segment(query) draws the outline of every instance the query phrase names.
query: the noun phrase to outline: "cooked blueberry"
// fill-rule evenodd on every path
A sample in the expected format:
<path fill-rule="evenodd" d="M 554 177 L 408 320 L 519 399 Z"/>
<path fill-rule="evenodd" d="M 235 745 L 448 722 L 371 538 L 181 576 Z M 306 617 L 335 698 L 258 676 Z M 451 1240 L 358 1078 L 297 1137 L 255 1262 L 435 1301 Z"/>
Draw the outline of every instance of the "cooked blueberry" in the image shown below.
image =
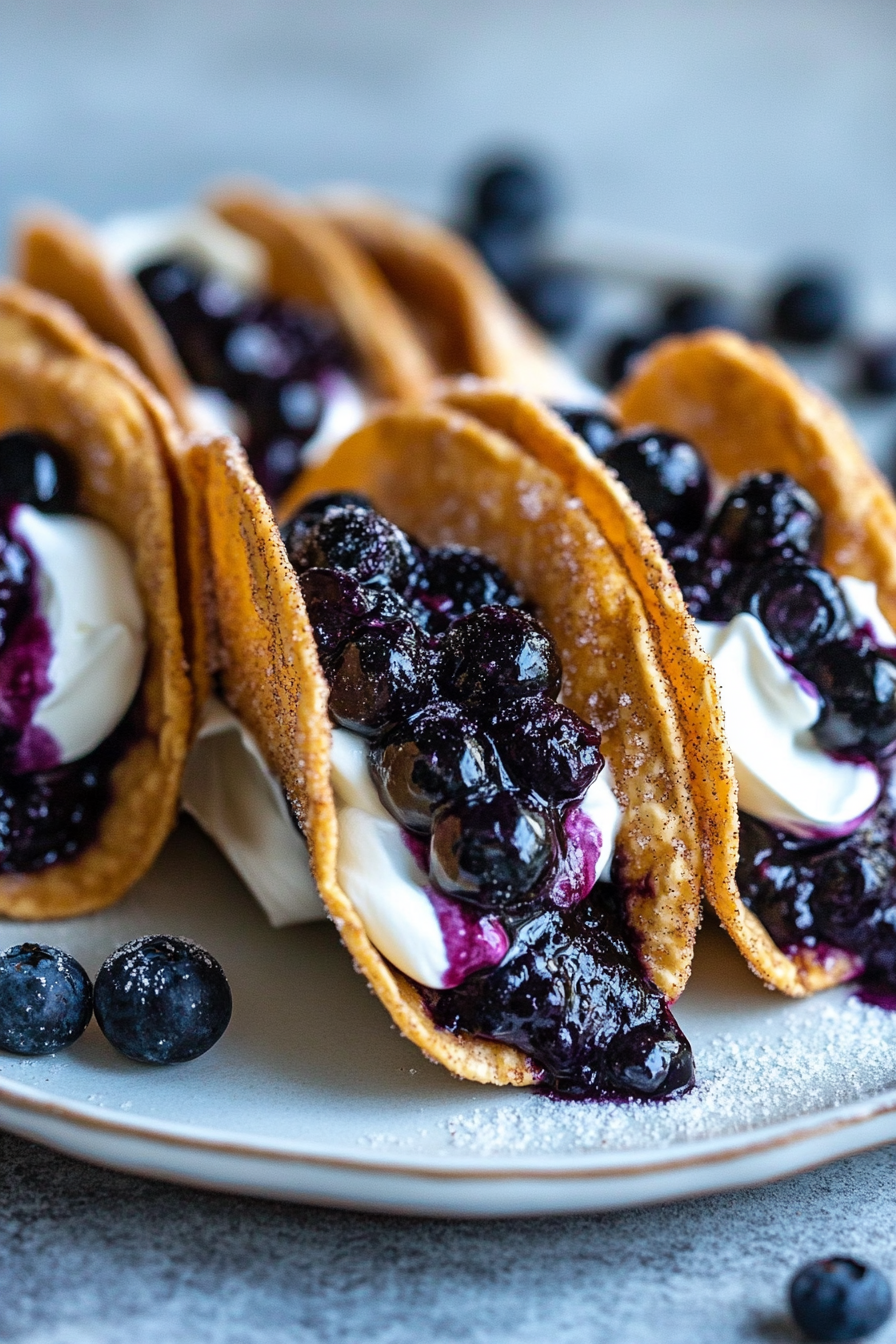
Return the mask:
<path fill-rule="evenodd" d="M 138 272 L 136 278 L 165 325 L 187 371 L 195 382 L 204 386 L 222 386 L 228 376 L 224 348 L 233 326 L 240 317 L 245 301 L 242 294 L 225 279 L 207 273 L 188 258 L 171 257 L 149 265 Z"/>
<path fill-rule="evenodd" d="M 288 435 L 282 435 L 257 450 L 250 442 L 249 459 L 256 478 L 267 496 L 272 500 L 282 495 L 303 467 L 303 441 Z"/>
<path fill-rule="evenodd" d="M 274 383 L 278 400 L 283 386 L 306 381 L 316 372 L 327 367 L 343 367 L 348 361 L 338 328 L 329 315 L 322 311 L 278 300 L 264 298 L 247 301 L 229 332 L 224 347 L 225 367 L 222 386 L 227 393 L 242 403 L 264 381 Z"/>
<path fill-rule="evenodd" d="M 384 803 L 402 825 L 412 830 L 429 832 L 433 810 L 446 801 L 466 793 L 480 792 L 499 783 L 499 775 L 489 743 L 480 733 L 476 721 L 461 707 L 446 701 L 436 701 L 400 723 L 370 751 L 370 768 Z"/>
<path fill-rule="evenodd" d="M 555 188 L 543 166 L 532 158 L 522 157 L 493 162 L 482 169 L 472 185 L 474 223 L 491 223 L 498 222 L 524 230 L 532 230 L 545 222 L 555 203 Z"/>
<path fill-rule="evenodd" d="M 325 666 L 330 687 L 329 710 L 336 723 L 352 731 L 371 736 L 415 712 L 436 696 L 433 654 L 422 632 L 411 619 L 398 619 L 380 623 L 365 623 L 343 642 Z"/>
<path fill-rule="evenodd" d="M 709 481 L 707 469 L 698 451 L 687 441 L 661 430 L 647 429 L 617 439 L 600 454 L 604 462 L 615 471 L 644 511 L 648 523 L 661 540 L 696 531 L 703 522 L 709 499 Z"/>
<path fill-rule="evenodd" d="M 896 394 L 896 340 L 888 339 L 866 345 L 859 351 L 858 372 L 858 382 L 860 390 L 873 396 L 891 396 Z"/>
<path fill-rule="evenodd" d="M 513 781 L 523 792 L 536 794 L 549 803 L 578 799 L 583 796 L 603 766 L 600 732 L 585 722 L 569 708 L 558 704 L 547 696 L 535 696 L 502 704 L 489 722 L 488 729 L 502 762 Z"/>
<path fill-rule="evenodd" d="M 705 290 L 686 290 L 670 295 L 663 308 L 663 327 L 667 332 L 689 334 L 708 328 L 724 328 L 741 331 L 743 322 L 739 309 L 730 297 L 717 291 Z"/>
<path fill-rule="evenodd" d="M 857 647 L 838 642 L 820 647 L 802 663 L 801 669 L 817 686 L 823 701 L 821 713 L 812 731 L 820 745 L 828 751 L 855 753 L 868 759 L 880 753 L 896 739 L 896 662 L 865 645 Z"/>
<path fill-rule="evenodd" d="M 555 1092 L 575 1096 L 669 1096 L 686 1091 L 693 1083 L 693 1060 L 688 1043 L 670 1017 L 661 993 L 645 978 L 620 912 L 617 894 L 605 884 L 598 884 L 590 897 L 568 910 L 549 908 L 517 929 L 509 952 L 498 968 L 473 975 L 458 987 L 439 994 L 432 1011 L 437 1024 L 453 1031 L 461 1030 L 516 1045 L 545 1069 L 546 1085 Z"/>
<path fill-rule="evenodd" d="M 889 1282 L 879 1270 L 848 1257 L 834 1257 L 807 1263 L 792 1279 L 789 1292 L 791 1310 L 798 1326 L 813 1341 L 851 1341 L 863 1338 L 878 1329 L 889 1319 L 892 1309 L 892 1297 Z"/>
<path fill-rule="evenodd" d="M 581 437 L 596 456 L 602 456 L 619 432 L 619 418 L 608 408 L 579 408 L 563 405 L 555 405 L 551 408 L 560 416 L 573 431 Z"/>
<path fill-rule="evenodd" d="M 529 696 L 544 692 L 554 697 L 560 692 L 562 668 L 556 646 L 550 634 L 529 613 L 500 606 L 489 606 L 481 608 L 456 622 L 444 636 L 441 653 L 441 676 L 450 693 L 462 700 L 483 700 L 496 696 L 504 697 Z"/>
<path fill-rule="evenodd" d="M 767 559 L 799 556 L 816 563 L 820 560 L 823 546 L 823 520 L 821 511 L 812 496 L 791 478 L 783 473 L 762 473 L 733 488 L 726 497 L 710 528 L 710 542 L 719 554 L 735 562 L 753 562 Z"/>
<path fill-rule="evenodd" d="M 592 289 L 590 277 L 580 267 L 566 263 L 545 261 L 534 265 L 513 291 L 514 296 L 526 313 L 549 335 L 557 337 L 568 335 L 580 326 L 587 312 Z"/>
<path fill-rule="evenodd" d="M 774 296 L 772 304 L 772 327 L 774 335 L 783 340 L 806 345 L 822 344 L 840 334 L 845 327 L 849 314 L 849 297 L 845 283 L 840 277 L 829 271 L 816 271 L 794 276 L 786 281 Z"/>
<path fill-rule="evenodd" d="M 695 618 L 706 621 L 728 622 L 741 610 L 742 567 L 734 568 L 729 560 L 715 556 L 696 541 L 687 539 L 668 548 L 667 555 L 672 565 L 688 609 Z"/>
<path fill-rule="evenodd" d="M 744 609 L 759 619 L 778 648 L 796 661 L 797 665 L 818 646 L 846 637 L 852 629 L 845 600 L 837 580 L 824 569 L 794 559 L 786 561 L 771 562 L 749 571 L 742 591 Z"/>
<path fill-rule="evenodd" d="M 530 231 L 503 220 L 495 220 L 476 224 L 471 227 L 468 234 L 469 240 L 479 253 L 488 268 L 503 285 L 512 290 L 522 283 L 534 267 L 537 253 L 537 236 Z"/>
<path fill-rule="evenodd" d="M 4 529 L 0 534 L 0 648 L 5 643 L 20 620 L 28 612 L 32 578 L 32 566 L 27 552 L 20 543 L 12 539 Z"/>
<path fill-rule="evenodd" d="M 356 492 L 344 491 L 336 491 L 316 494 L 307 499 L 293 515 L 284 527 L 284 532 L 289 528 L 300 524 L 307 528 L 319 522 L 330 510 L 349 506 L 371 510 L 372 506 L 368 498 Z"/>
<path fill-rule="evenodd" d="M 377 595 L 375 591 L 365 587 L 344 570 L 310 569 L 300 575 L 300 585 L 319 651 L 324 657 L 330 654 L 375 610 Z"/>
<path fill-rule="evenodd" d="M 215 957 L 193 942 L 181 937 L 159 935 L 141 937 L 118 948 L 103 962 L 94 987 L 94 1009 L 98 1024 L 110 1043 L 128 1058 L 140 1062 L 163 1064 L 189 1061 L 205 1053 L 220 1039 L 229 1024 L 232 1010 L 232 996 L 225 974 Z"/>
<path fill-rule="evenodd" d="M 398 592 L 405 588 L 416 560 L 410 542 L 404 532 L 375 511 L 353 505 L 331 508 L 302 536 L 296 537 L 293 530 L 287 545 L 290 561 L 299 574 L 309 568 L 343 569 L 362 582 L 393 586 Z"/>
<path fill-rule="evenodd" d="M 444 803 L 433 813 L 430 849 L 430 877 L 438 888 L 446 894 L 489 910 L 512 910 L 536 901 L 538 885 L 548 874 L 557 856 L 557 840 L 553 822 L 545 812 L 537 810 L 507 791 L 494 791 L 484 794 L 463 796 Z"/>
<path fill-rule="evenodd" d="M 35 1056 L 48 1054 L 72 1044 L 84 1031 L 92 1015 L 92 990 L 89 978 L 79 963 L 67 953 L 53 947 L 25 942 L 9 948 L 0 955 L 0 1049 L 20 1055 Z"/>
<path fill-rule="evenodd" d="M 24 429 L 9 432 L 0 436 L 0 499 L 30 505 L 45 513 L 74 512 L 77 496 L 77 476 L 71 457 L 57 441 L 42 432 Z"/>
<path fill-rule="evenodd" d="M 421 622 L 434 633 L 445 629 L 455 620 L 485 606 L 496 605 L 519 607 L 523 604 L 522 596 L 498 564 L 477 550 L 450 545 L 423 550 L 417 583 L 414 590 L 415 605 L 419 608 Z"/>
<path fill-rule="evenodd" d="M 305 446 L 316 430 L 324 411 L 324 396 L 313 382 L 286 379 L 276 380 L 259 377 L 247 380 L 241 392 L 241 403 L 249 422 L 247 450 L 257 478 L 269 496 L 275 498 L 283 492 L 301 470 Z"/>
<path fill-rule="evenodd" d="M 609 388 L 614 388 L 631 373 L 637 360 L 650 346 L 656 338 L 656 333 L 626 333 L 615 337 L 605 349 L 594 376 Z"/>

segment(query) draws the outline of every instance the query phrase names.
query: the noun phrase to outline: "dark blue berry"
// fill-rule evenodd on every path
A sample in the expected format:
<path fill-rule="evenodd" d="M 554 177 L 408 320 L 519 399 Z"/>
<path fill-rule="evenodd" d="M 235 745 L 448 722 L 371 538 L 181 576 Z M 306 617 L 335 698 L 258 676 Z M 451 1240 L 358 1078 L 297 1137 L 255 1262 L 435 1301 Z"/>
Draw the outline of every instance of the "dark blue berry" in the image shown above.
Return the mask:
<path fill-rule="evenodd" d="M 77 495 L 77 474 L 71 457 L 57 441 L 42 432 L 24 429 L 7 432 L 0 437 L 0 500 L 30 505 L 45 513 L 69 513 L 75 510 Z"/>
<path fill-rule="evenodd" d="M 741 610 L 741 587 L 743 576 L 741 567 L 735 568 L 729 560 L 717 556 L 693 538 L 669 546 L 667 552 L 688 609 L 695 618 L 706 621 L 728 622 Z"/>
<path fill-rule="evenodd" d="M 856 646 L 838 642 L 819 647 L 801 663 L 801 670 L 814 682 L 822 697 L 822 709 L 812 731 L 820 745 L 828 751 L 853 753 L 866 758 L 872 758 L 887 748 L 896 738 L 896 662 L 867 645 Z"/>
<path fill-rule="evenodd" d="M 655 333 L 624 333 L 614 338 L 605 349 L 594 375 L 598 382 L 611 389 L 617 386 L 633 371 L 636 361 L 651 345 L 657 338 Z"/>
<path fill-rule="evenodd" d="M 761 622 L 778 648 L 798 664 L 819 646 L 848 636 L 851 632 L 851 623 L 842 590 L 834 577 L 825 570 L 797 559 L 767 563 L 755 569 L 748 569 L 742 590 L 743 608 Z"/>
<path fill-rule="evenodd" d="M 601 453 L 603 461 L 614 470 L 644 511 L 648 523 L 661 541 L 697 530 L 703 522 L 709 499 L 709 480 L 707 468 L 696 448 L 685 440 L 660 430 L 647 429 L 618 438 Z"/>
<path fill-rule="evenodd" d="M 551 817 L 504 790 L 457 798 L 444 803 L 433 813 L 430 849 L 430 877 L 442 892 L 487 910 L 502 911 L 517 909 L 537 900 L 539 884 L 547 877 L 557 859 L 557 836 Z"/>
<path fill-rule="evenodd" d="M 245 305 L 244 296 L 224 278 L 210 275 L 188 258 L 168 257 L 141 269 L 135 277 L 166 327 L 190 377 L 201 386 L 224 387 L 229 371 L 224 352 L 227 340 Z"/>
<path fill-rule="evenodd" d="M 522 283 L 532 271 L 536 263 L 537 247 L 537 236 L 529 230 L 501 220 L 478 223 L 470 229 L 468 237 L 493 275 L 508 289 L 513 290 Z"/>
<path fill-rule="evenodd" d="M 813 1341 L 851 1341 L 863 1338 L 881 1327 L 889 1319 L 892 1309 L 892 1297 L 889 1282 L 879 1270 L 848 1257 L 834 1257 L 806 1264 L 792 1279 L 789 1292 L 791 1310 L 798 1326 Z"/>
<path fill-rule="evenodd" d="M 724 328 L 742 331 L 743 321 L 739 309 L 730 297 L 717 291 L 701 290 L 686 290 L 672 295 L 667 299 L 663 311 L 663 327 L 667 332 L 687 334 L 708 328 Z"/>
<path fill-rule="evenodd" d="M 896 394 L 896 340 L 890 339 L 867 345 L 859 353 L 858 382 L 861 391 L 874 396 L 891 396 Z"/>
<path fill-rule="evenodd" d="M 734 562 L 743 563 L 798 556 L 816 564 L 820 560 L 823 547 L 823 519 L 821 511 L 812 496 L 791 478 L 783 473 L 762 473 L 733 488 L 725 498 L 709 529 L 709 542 L 715 553 Z"/>
<path fill-rule="evenodd" d="M 450 695 L 464 701 L 483 701 L 495 697 L 506 698 L 535 695 L 543 691 L 554 698 L 560 691 L 562 669 L 556 646 L 550 634 L 529 613 L 500 606 L 487 606 L 458 620 L 443 638 L 441 653 L 441 678 Z"/>
<path fill-rule="evenodd" d="M 555 187 L 543 166 L 531 157 L 520 157 L 491 162 L 480 169 L 472 184 L 472 212 L 474 225 L 500 223 L 521 230 L 533 231 L 545 223 L 555 204 Z"/>
<path fill-rule="evenodd" d="M 619 433 L 619 421 L 617 415 L 608 408 L 579 408 L 563 405 L 555 405 L 551 408 L 561 417 L 573 432 L 579 435 L 596 456 L 601 456 Z"/>
<path fill-rule="evenodd" d="M 30 943 L 12 946 L 0 955 L 0 1049 L 16 1054 L 32 1056 L 46 1055 L 71 1044 L 81 1036 L 92 1016 L 92 990 L 89 978 L 79 963 L 67 953 L 52 947 Z"/>
<path fill-rule="evenodd" d="M 549 335 L 559 337 L 570 334 L 581 325 L 586 315 L 590 300 L 592 287 L 590 277 L 581 267 L 561 262 L 541 262 L 534 265 L 529 272 L 513 289 L 513 296 L 528 315 Z"/>
<path fill-rule="evenodd" d="M 290 561 L 298 573 L 310 568 L 344 569 L 361 582 L 393 587 L 397 591 L 404 591 L 415 565 L 415 555 L 408 538 L 400 529 L 373 510 L 352 505 L 327 509 L 323 517 L 301 536 L 291 534 L 287 546 Z"/>
<path fill-rule="evenodd" d="M 457 619 L 485 606 L 496 605 L 521 608 L 524 598 L 498 564 L 479 551 L 454 545 L 433 548 L 422 552 L 413 593 L 413 602 L 421 622 L 432 634 L 444 630 Z"/>
<path fill-rule="evenodd" d="M 105 960 L 95 982 L 94 1009 L 99 1026 L 112 1045 L 129 1058 L 139 1062 L 166 1064 L 192 1060 L 205 1053 L 221 1038 L 230 1021 L 232 1009 L 231 991 L 221 965 L 207 951 L 185 938 L 159 935 L 142 937 L 120 947 Z"/>
<path fill-rule="evenodd" d="M 359 626 L 323 664 L 330 686 L 329 711 L 336 724 L 369 737 L 420 709 L 437 695 L 434 657 L 423 631 L 408 617 L 381 622 L 372 620 Z"/>
<path fill-rule="evenodd" d="M 361 584 L 346 571 L 314 568 L 303 572 L 299 581 L 309 618 L 313 628 L 319 652 L 324 658 L 333 653 L 341 642 L 352 634 L 359 625 L 375 612 L 379 592 Z"/>
<path fill-rule="evenodd" d="M 434 808 L 451 799 L 499 785 L 500 778 L 489 742 L 481 734 L 473 717 L 459 705 L 437 700 L 398 725 L 370 751 L 370 768 L 384 803 L 402 825 L 409 829 L 428 833 Z"/>
<path fill-rule="evenodd" d="M 847 286 L 842 278 L 830 271 L 813 271 L 791 277 L 783 283 L 772 299 L 772 329 L 775 336 L 783 340 L 806 345 L 821 345 L 842 333 L 848 321 L 850 304 Z"/>
<path fill-rule="evenodd" d="M 603 767 L 600 732 L 582 720 L 570 709 L 544 695 L 505 702 L 490 719 L 488 729 L 501 761 L 515 785 L 525 793 L 536 795 L 548 803 L 568 802 L 582 797 Z"/>

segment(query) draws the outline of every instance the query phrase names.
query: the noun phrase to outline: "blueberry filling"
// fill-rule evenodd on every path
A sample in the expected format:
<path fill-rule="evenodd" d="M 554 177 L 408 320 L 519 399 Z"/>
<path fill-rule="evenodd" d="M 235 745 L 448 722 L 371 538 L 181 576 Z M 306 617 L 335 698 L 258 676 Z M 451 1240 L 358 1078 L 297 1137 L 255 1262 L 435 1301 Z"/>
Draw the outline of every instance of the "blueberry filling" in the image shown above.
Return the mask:
<path fill-rule="evenodd" d="M 690 1049 L 668 1012 L 662 996 L 645 978 L 621 911 L 623 902 L 619 889 L 594 883 L 603 842 L 595 822 L 578 807 L 603 766 L 599 732 L 557 701 L 563 668 L 554 642 L 499 566 L 479 552 L 456 546 L 425 548 L 382 517 L 363 499 L 339 494 L 312 498 L 282 529 L 287 552 L 299 578 L 329 688 L 332 721 L 367 739 L 369 769 L 382 802 L 403 830 L 407 847 L 424 873 L 441 929 L 453 930 L 447 990 L 424 989 L 424 997 L 439 1025 L 514 1043 L 535 1059 L 552 1091 L 576 1096 L 669 1096 L 689 1087 L 694 1077 Z M 468 945 L 470 930 L 487 933 L 488 947 Z"/>
<path fill-rule="evenodd" d="M 279 300 L 247 297 L 219 275 L 210 274 L 188 260 L 171 256 L 141 269 L 135 277 L 164 324 L 190 377 L 200 386 L 219 389 L 241 409 L 247 421 L 246 447 L 258 481 L 272 498 L 282 493 L 302 467 L 304 450 L 320 426 L 326 407 L 328 380 L 336 373 L 349 373 L 351 362 L 336 325 L 324 311 Z"/>

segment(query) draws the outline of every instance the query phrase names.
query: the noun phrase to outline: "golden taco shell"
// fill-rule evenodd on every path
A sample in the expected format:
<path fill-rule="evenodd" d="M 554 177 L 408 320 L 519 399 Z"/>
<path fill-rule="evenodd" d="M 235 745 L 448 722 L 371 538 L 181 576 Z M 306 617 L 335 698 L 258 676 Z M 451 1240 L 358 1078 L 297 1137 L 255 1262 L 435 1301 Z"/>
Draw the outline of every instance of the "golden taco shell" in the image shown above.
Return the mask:
<path fill-rule="evenodd" d="M 675 690 L 667 674 L 646 592 L 659 582 L 669 588 L 667 622 L 679 624 L 678 641 L 700 667 L 712 701 L 712 683 L 679 596 L 673 611 L 674 590 L 643 518 L 622 489 L 596 464 L 605 492 L 598 507 L 571 496 L 562 472 L 546 464 L 550 451 L 529 449 L 457 410 L 437 407 L 385 411 L 342 444 L 327 463 L 302 478 L 303 495 L 337 489 L 360 490 L 391 518 L 429 543 L 451 541 L 480 547 L 497 560 L 537 604 L 563 656 L 565 701 L 601 729 L 625 815 L 619 843 L 625 851 L 630 917 L 647 972 L 670 1000 L 678 996 L 687 979 L 699 914 L 704 863 L 701 828 Z M 463 1077 L 482 1082 L 527 1084 L 540 1072 L 518 1049 L 436 1029 L 415 986 L 380 957 L 337 877 L 337 818 L 330 782 L 327 690 L 301 593 L 273 517 L 237 444 L 196 445 L 187 464 L 194 498 L 205 502 L 225 698 L 254 736 L 285 789 L 309 842 L 313 870 L 325 904 L 352 956 L 400 1029 L 431 1057 Z M 714 778 L 729 778 L 730 763 L 720 737 L 707 735 L 704 768 Z M 636 582 L 619 538 L 631 534 L 655 564 Z"/>
<path fill-rule="evenodd" d="M 26 427 L 46 432 L 67 448 L 79 471 L 79 508 L 106 525 L 128 546 L 146 615 L 148 650 L 140 693 L 142 733 L 111 772 L 112 799 L 100 822 L 98 838 L 76 858 L 36 873 L 0 875 L 0 910 L 11 917 L 33 919 L 72 916 L 114 903 L 150 866 L 176 820 L 181 776 L 189 740 L 192 700 L 186 673 L 176 571 L 171 498 L 163 459 L 173 460 L 179 451 L 178 434 L 169 410 L 122 357 L 102 346 L 66 307 L 18 283 L 0 285 L 0 432 Z"/>
<path fill-rule="evenodd" d="M 776 354 L 731 332 L 707 331 L 694 336 L 665 339 L 641 357 L 633 374 L 614 395 L 626 425 L 655 424 L 690 439 L 700 450 L 712 470 L 724 481 L 763 471 L 781 471 L 790 475 L 813 495 L 825 515 L 825 564 L 836 576 L 851 575 L 877 583 L 880 607 L 891 622 L 896 618 L 896 501 L 882 476 L 868 460 L 841 412 L 822 395 L 806 386 Z M 807 950 L 792 958 L 780 949 L 734 889 L 707 892 L 721 920 L 752 968 L 769 984 L 795 997 L 837 984 L 854 973 L 854 962 L 844 954 L 828 954 L 821 964 Z"/>

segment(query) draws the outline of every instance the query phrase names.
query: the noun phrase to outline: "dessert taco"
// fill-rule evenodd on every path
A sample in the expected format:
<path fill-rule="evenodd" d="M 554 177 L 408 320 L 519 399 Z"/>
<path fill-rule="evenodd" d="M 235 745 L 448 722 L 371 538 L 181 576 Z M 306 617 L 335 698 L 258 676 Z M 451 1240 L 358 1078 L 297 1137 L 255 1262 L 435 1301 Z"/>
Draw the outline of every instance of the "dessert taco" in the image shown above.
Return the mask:
<path fill-rule="evenodd" d="M 598 450 L 640 500 L 672 564 L 716 670 L 738 782 L 741 814 L 738 889 L 706 888 L 722 922 L 754 970 L 770 985 L 797 996 L 861 975 L 867 984 L 896 990 L 896 793 L 892 779 L 896 730 L 896 574 L 896 504 L 886 483 L 865 457 L 841 413 L 820 394 L 808 388 L 771 352 L 730 333 L 711 331 L 661 342 L 643 357 L 617 397 L 627 430 Z"/>
<path fill-rule="evenodd" d="M 17 283 L 0 284 L 0 550 L 0 742 L 3 755 L 0 842 L 0 911 L 26 919 L 72 916 L 113 903 L 149 868 L 176 820 L 180 782 L 189 739 L 192 701 L 186 673 L 176 572 L 171 499 L 165 464 L 178 453 L 179 433 L 166 406 L 120 356 L 102 346 L 67 308 Z"/>
<path fill-rule="evenodd" d="M 206 532 L 222 693 L 236 719 L 289 798 L 307 842 L 316 886 L 350 953 L 403 1034 L 456 1074 L 480 1082 L 545 1085 L 571 1095 L 668 1096 L 691 1085 L 691 1052 L 668 1010 L 688 977 L 703 885 L 732 880 L 735 835 L 731 767 L 716 721 L 713 680 L 674 583 L 636 505 L 570 433 L 548 416 L 501 432 L 458 410 L 435 406 L 385 410 L 339 447 L 290 497 L 281 534 L 238 444 L 198 442 L 186 461 L 186 487 Z M 715 780 L 714 799 L 698 782 Z"/>

